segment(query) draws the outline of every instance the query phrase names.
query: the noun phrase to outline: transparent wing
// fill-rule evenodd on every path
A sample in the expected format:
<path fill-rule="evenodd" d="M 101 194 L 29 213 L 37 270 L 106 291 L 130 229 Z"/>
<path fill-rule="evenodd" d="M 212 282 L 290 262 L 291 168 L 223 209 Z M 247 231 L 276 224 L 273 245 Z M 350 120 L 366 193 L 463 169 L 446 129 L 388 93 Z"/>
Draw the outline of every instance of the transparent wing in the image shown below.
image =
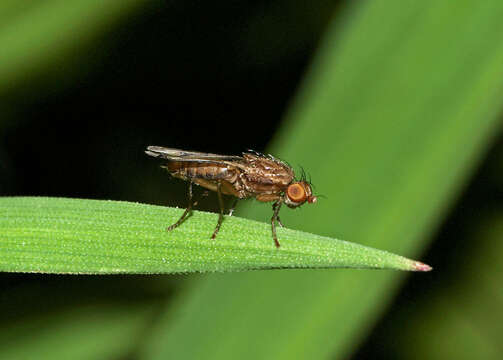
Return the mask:
<path fill-rule="evenodd" d="M 198 162 L 214 162 L 236 161 L 243 160 L 243 158 L 239 156 L 223 155 L 214 154 L 183 150 L 178 149 L 161 147 L 157 146 L 149 146 L 145 152 L 147 154 L 154 157 L 159 158 L 175 161 Z"/>

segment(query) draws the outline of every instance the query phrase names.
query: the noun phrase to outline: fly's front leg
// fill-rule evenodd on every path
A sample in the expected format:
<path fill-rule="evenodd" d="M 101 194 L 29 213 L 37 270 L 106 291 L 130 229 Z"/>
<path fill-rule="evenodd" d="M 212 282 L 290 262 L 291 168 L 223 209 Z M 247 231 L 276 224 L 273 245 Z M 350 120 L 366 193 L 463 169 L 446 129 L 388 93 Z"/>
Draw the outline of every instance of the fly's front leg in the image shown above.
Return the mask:
<path fill-rule="evenodd" d="M 193 203 L 192 201 L 193 197 L 192 189 L 193 183 L 191 180 L 189 183 L 189 194 L 188 205 L 186 209 L 182 215 L 177 222 L 171 225 L 167 228 L 167 231 L 171 231 L 177 227 L 181 224 L 192 209 L 193 205 L 197 205 L 197 202 Z"/>
<path fill-rule="evenodd" d="M 272 236 L 276 246 L 278 249 L 280 246 L 280 244 L 277 238 L 276 231 L 276 220 L 283 226 L 279 220 L 279 211 L 281 207 L 283 201 L 279 200 L 273 204 L 273 215 L 271 219 L 272 231 Z"/>
<path fill-rule="evenodd" d="M 279 215 L 279 214 L 278 212 L 277 218 L 276 216 L 278 223 L 279 223 L 281 227 L 285 227 L 281 221 Z M 278 205 L 278 202 L 277 202 L 272 205 L 273 212 L 276 211 L 276 208 L 281 205 Z M 277 211 L 279 212 L 279 210 Z"/>
<path fill-rule="evenodd" d="M 219 203 L 220 209 L 219 218 L 213 234 L 211 237 L 211 239 L 215 239 L 216 236 L 219 231 L 221 225 L 223 220 L 224 203 L 223 202 L 221 190 L 221 182 L 218 182 L 217 188 L 217 192 Z"/>

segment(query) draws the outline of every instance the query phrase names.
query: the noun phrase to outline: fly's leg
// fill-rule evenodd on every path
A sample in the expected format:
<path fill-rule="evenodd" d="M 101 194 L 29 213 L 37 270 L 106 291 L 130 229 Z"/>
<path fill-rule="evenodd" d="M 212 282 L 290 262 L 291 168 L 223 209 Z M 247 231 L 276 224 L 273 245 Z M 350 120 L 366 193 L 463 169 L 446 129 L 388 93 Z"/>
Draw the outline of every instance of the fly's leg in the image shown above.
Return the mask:
<path fill-rule="evenodd" d="M 167 228 L 167 231 L 171 231 L 177 227 L 181 224 L 192 209 L 192 207 L 196 205 L 197 201 L 193 203 L 192 201 L 193 197 L 192 188 L 193 183 L 191 180 L 189 183 L 189 194 L 188 205 L 186 209 L 182 215 L 177 222 L 171 225 Z"/>
<path fill-rule="evenodd" d="M 221 225 L 223 220 L 224 203 L 223 202 L 221 191 L 221 182 L 218 182 L 217 188 L 217 192 L 219 203 L 220 209 L 219 218 L 213 234 L 211 237 L 211 239 L 215 239 L 216 236 L 219 231 Z"/>
<path fill-rule="evenodd" d="M 277 201 L 277 202 L 273 204 L 273 215 L 271 219 L 272 231 L 272 236 L 276 246 L 278 249 L 280 246 L 280 244 L 277 238 L 276 231 L 276 220 L 280 221 L 279 220 L 279 211 L 281 207 L 282 203 L 282 201 Z"/>
<path fill-rule="evenodd" d="M 229 211 L 229 214 L 227 215 L 231 216 L 232 216 L 232 215 L 234 211 L 236 206 L 239 199 L 236 198 L 233 202 L 233 203 Z"/>
<path fill-rule="evenodd" d="M 276 217 L 277 220 L 281 227 L 285 227 L 281 221 L 279 215 L 279 212 L 278 214 Z M 274 203 L 272 207 L 274 213 L 275 210 L 276 212 L 276 208 L 281 205 L 278 205 L 278 202 Z M 279 211 L 278 209 L 278 213 Z"/>

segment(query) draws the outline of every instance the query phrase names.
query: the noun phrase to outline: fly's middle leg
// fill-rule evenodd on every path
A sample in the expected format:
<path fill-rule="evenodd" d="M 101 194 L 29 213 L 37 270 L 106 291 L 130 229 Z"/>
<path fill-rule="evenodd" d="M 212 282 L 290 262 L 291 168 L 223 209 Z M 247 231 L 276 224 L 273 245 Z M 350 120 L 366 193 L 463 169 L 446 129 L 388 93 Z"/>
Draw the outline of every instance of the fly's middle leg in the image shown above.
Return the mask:
<path fill-rule="evenodd" d="M 233 203 L 230 209 L 229 210 L 229 214 L 227 215 L 232 216 L 236 206 L 239 199 L 236 198 L 233 202 Z"/>
<path fill-rule="evenodd" d="M 279 211 L 281 207 L 282 203 L 282 201 L 278 201 L 273 204 L 273 215 L 271 219 L 272 232 L 272 236 L 276 246 L 278 249 L 280 246 L 280 244 L 277 238 L 276 231 L 276 220 L 283 226 L 279 220 Z"/>
<path fill-rule="evenodd" d="M 198 202 L 192 203 L 193 198 L 193 194 L 192 189 L 193 183 L 191 180 L 189 183 L 189 194 L 188 205 L 181 217 L 180 217 L 178 221 L 171 225 L 167 228 L 167 231 L 171 231 L 177 227 L 181 224 L 192 209 L 192 207 L 196 205 L 197 203 Z"/>
<path fill-rule="evenodd" d="M 220 209 L 219 216 L 219 218 L 213 234 L 211 237 L 211 239 L 215 239 L 215 238 L 218 233 L 223 220 L 223 217 L 224 205 L 221 190 L 221 182 L 218 182 L 217 188 L 217 192 Z"/>

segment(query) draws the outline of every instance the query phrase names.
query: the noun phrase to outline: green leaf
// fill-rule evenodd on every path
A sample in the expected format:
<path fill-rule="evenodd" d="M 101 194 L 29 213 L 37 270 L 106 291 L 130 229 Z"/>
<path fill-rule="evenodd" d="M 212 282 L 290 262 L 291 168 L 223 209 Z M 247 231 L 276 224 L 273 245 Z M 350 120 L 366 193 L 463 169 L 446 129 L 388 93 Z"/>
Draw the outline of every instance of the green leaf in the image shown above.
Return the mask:
<path fill-rule="evenodd" d="M 273 244 L 269 224 L 227 216 L 216 240 L 209 239 L 219 215 L 211 213 L 197 212 L 171 233 L 166 231 L 166 225 L 176 221 L 183 210 L 143 204 L 111 201 L 33 197 L 0 197 L 0 270 L 14 272 L 60 273 L 79 274 L 148 273 L 165 273 L 223 271 L 240 271 L 256 269 L 287 268 L 334 268 L 338 267 L 392 269 L 418 271 L 429 271 L 429 266 L 387 252 L 343 241 L 287 229 L 277 230 L 283 245 L 279 250 Z"/>

